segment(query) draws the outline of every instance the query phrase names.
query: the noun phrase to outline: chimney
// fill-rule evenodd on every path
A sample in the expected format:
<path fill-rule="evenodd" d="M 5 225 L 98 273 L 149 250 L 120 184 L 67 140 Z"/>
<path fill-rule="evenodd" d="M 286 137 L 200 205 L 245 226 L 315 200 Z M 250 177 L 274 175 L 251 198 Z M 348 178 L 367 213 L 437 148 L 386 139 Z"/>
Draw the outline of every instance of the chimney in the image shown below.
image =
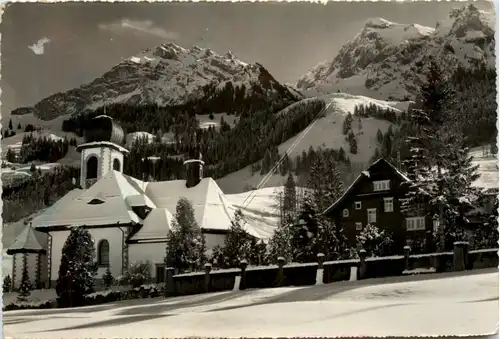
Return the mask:
<path fill-rule="evenodd" d="M 202 159 L 202 155 L 200 151 L 200 146 L 196 139 L 196 132 L 193 137 L 193 142 L 195 146 L 189 154 L 190 158 L 184 162 L 184 164 L 186 171 L 186 187 L 189 188 L 196 186 L 203 178 L 203 167 L 205 163 Z"/>
<path fill-rule="evenodd" d="M 186 169 L 186 187 L 189 188 L 196 186 L 203 178 L 203 167 L 204 163 L 201 159 L 201 155 L 200 153 L 199 159 L 191 159 L 184 161 L 184 165 Z"/>

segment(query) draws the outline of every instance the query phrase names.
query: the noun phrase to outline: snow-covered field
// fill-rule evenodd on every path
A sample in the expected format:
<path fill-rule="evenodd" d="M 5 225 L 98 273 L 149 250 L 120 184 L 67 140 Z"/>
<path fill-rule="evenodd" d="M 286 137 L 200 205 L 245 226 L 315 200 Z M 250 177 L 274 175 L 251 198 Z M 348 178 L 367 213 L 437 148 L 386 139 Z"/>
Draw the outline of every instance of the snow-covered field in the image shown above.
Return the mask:
<path fill-rule="evenodd" d="M 499 317 L 498 288 L 498 272 L 485 270 L 475 274 L 470 273 L 431 275 L 434 279 L 408 278 L 401 282 L 395 282 L 402 278 L 390 278 L 373 285 L 377 280 L 353 282 L 344 282 L 301 288 L 294 287 L 215 293 L 166 299 L 162 298 L 135 300 L 75 309 L 13 311 L 4 313 L 4 338 L 59 338 L 84 337 L 89 338 L 108 337 L 227 337 L 298 336 L 316 337 L 323 336 L 420 336 L 489 334 L 496 331 Z"/>

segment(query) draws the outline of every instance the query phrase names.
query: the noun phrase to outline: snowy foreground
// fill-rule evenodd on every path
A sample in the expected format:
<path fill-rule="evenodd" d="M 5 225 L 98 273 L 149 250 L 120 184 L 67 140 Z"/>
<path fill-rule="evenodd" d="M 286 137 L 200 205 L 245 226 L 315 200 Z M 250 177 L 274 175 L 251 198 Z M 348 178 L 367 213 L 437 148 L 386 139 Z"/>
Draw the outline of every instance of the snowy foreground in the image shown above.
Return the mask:
<path fill-rule="evenodd" d="M 499 316 L 498 272 L 494 270 L 482 270 L 472 273 L 431 275 L 424 277 L 387 278 L 383 280 L 375 279 L 368 281 L 334 283 L 325 285 L 299 288 L 280 288 L 217 293 L 167 299 L 159 298 L 127 301 L 75 309 L 14 311 L 4 313 L 4 338 L 58 338 L 175 337 L 198 336 L 208 337 L 315 336 L 355 336 L 364 335 L 377 336 L 458 335 L 487 334 L 496 332 Z"/>

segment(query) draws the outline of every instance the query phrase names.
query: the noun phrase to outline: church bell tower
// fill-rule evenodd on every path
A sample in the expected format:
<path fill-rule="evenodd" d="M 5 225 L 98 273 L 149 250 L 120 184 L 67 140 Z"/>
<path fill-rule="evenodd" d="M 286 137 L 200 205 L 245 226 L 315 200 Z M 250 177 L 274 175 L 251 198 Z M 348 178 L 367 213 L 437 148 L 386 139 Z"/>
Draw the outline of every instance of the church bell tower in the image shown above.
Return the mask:
<path fill-rule="evenodd" d="M 80 185 L 83 189 L 87 189 L 109 172 L 113 170 L 123 172 L 124 157 L 129 151 L 123 147 L 125 139 L 125 134 L 123 128 L 106 115 L 99 115 L 91 120 L 90 125 L 84 132 L 85 136 L 85 143 L 78 146 L 77 149 L 81 154 L 81 164 Z"/>

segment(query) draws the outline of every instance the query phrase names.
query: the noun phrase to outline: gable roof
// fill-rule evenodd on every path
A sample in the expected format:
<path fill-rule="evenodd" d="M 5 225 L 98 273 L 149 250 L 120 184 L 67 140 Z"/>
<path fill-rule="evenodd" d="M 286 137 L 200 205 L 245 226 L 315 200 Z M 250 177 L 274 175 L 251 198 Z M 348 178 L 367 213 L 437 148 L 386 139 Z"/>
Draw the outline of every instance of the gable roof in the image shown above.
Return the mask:
<path fill-rule="evenodd" d="M 132 208 L 127 202 L 128 197 L 140 195 L 144 194 L 136 180 L 132 180 L 128 177 L 117 171 L 110 171 L 87 190 L 73 190 L 51 207 L 47 209 L 44 213 L 33 220 L 34 226 L 39 229 L 56 226 L 94 226 L 114 224 L 118 223 L 122 224 L 137 223 L 141 222 L 140 218 L 133 212 Z M 94 205 L 88 203 L 96 199 L 102 202 Z"/>
<path fill-rule="evenodd" d="M 140 240 L 156 239 L 160 240 L 166 239 L 174 218 L 170 212 L 165 208 L 154 208 L 148 215 L 144 221 L 143 225 L 138 232 L 129 239 L 133 241 Z"/>
<path fill-rule="evenodd" d="M 355 180 L 345 191 L 342 196 L 324 211 L 323 214 L 325 214 L 336 208 L 340 203 L 344 201 L 347 197 L 354 189 L 362 179 L 366 177 L 369 178 L 370 176 L 370 170 L 376 165 L 382 164 L 387 166 L 404 182 L 410 182 L 411 180 L 402 172 L 389 162 L 383 158 L 379 158 L 367 168 L 367 170 L 362 171 Z"/>
<path fill-rule="evenodd" d="M 40 232 L 34 230 L 30 225 L 26 225 L 26 226 L 23 230 L 18 236 L 14 242 L 7 250 L 7 254 L 11 255 L 17 253 L 22 253 L 45 252 L 44 248 L 41 244 L 41 238 L 46 235 Z"/>

